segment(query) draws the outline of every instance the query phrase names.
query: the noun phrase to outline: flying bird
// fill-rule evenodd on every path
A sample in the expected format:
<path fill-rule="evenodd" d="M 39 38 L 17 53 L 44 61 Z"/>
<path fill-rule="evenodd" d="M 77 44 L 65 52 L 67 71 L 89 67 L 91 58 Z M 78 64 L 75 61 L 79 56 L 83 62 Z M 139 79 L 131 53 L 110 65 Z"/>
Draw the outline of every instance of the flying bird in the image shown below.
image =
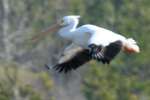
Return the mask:
<path fill-rule="evenodd" d="M 70 16 L 65 16 L 61 19 L 54 25 L 45 31 L 41 33 L 46 34 L 50 32 L 56 32 L 63 38 L 72 42 L 72 44 L 67 47 L 64 51 L 63 55 L 58 62 L 53 68 L 59 72 L 63 72 L 65 73 L 76 69 L 82 65 L 90 61 L 91 60 L 96 60 L 101 62 L 104 64 L 108 64 L 114 59 L 117 54 L 121 51 L 129 53 L 139 53 L 140 51 L 139 47 L 136 42 L 133 38 L 127 38 L 121 35 L 101 27 L 99 27 L 95 25 L 88 24 L 77 27 L 77 24 L 78 26 L 80 16 L 76 15 L 68 15 Z M 49 68 L 49 66 L 47 65 L 45 66 Z M 36 39 L 37 37 L 33 38 Z"/>

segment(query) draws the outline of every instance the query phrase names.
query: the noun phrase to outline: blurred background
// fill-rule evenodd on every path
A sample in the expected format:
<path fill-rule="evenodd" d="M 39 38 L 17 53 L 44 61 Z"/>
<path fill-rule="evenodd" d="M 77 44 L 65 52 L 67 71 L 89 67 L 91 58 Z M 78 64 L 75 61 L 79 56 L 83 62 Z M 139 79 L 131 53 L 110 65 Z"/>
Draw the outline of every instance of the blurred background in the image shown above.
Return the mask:
<path fill-rule="evenodd" d="M 150 100 L 150 50 L 150 34 L 149 36 L 150 28 L 150 0 L 0 0 L 0 100 Z M 59 74 L 54 71 L 48 71 L 44 68 L 44 64 L 52 65 L 56 63 L 59 57 L 59 54 L 69 42 L 61 39 L 57 37 L 56 33 L 50 34 L 46 37 L 41 37 L 38 41 L 34 42 L 30 41 L 30 39 L 48 27 L 52 24 L 58 19 L 66 15 L 72 15 L 81 15 L 80 25 L 89 23 L 97 25 L 108 29 L 118 33 L 122 34 L 127 37 L 132 37 L 136 40 L 141 49 L 141 53 L 137 54 L 130 55 L 121 53 L 116 58 L 110 65 L 104 65 L 100 63 L 93 61 L 68 74 Z"/>

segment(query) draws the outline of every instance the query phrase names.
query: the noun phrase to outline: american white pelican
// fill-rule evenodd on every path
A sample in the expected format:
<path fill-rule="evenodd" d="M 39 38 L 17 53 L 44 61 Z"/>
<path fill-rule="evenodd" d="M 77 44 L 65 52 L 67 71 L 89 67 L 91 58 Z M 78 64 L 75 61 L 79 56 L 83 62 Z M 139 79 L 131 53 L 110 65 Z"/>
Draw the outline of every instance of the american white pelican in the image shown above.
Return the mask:
<path fill-rule="evenodd" d="M 58 29 L 58 32 L 57 33 L 63 38 L 71 41 L 72 42 L 71 46 L 67 47 L 64 51 L 64 55 L 63 56 L 60 60 L 54 67 L 58 72 L 67 72 L 77 68 L 87 62 L 93 59 L 100 61 L 104 64 L 109 64 L 110 62 L 121 50 L 125 52 L 132 53 L 138 53 L 141 51 L 140 50 L 135 40 L 131 38 L 127 38 L 119 34 L 115 33 L 111 31 L 94 25 L 88 24 L 78 27 L 76 26 L 78 25 L 80 16 L 72 15 L 68 16 L 66 16 L 64 17 L 53 26 L 51 27 L 43 33 L 56 32 Z"/>

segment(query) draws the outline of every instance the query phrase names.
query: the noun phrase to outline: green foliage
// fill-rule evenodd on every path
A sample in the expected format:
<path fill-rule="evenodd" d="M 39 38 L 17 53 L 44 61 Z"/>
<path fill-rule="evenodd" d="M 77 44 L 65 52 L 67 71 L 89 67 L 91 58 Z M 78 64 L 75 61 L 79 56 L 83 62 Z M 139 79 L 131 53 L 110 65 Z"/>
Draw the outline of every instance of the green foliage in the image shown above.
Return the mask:
<path fill-rule="evenodd" d="M 43 72 L 39 74 L 33 72 L 28 70 L 28 71 L 17 67 L 19 66 L 15 63 L 11 63 L 5 64 L 5 61 L 3 65 L 2 63 L 0 64 L 4 66 L 0 66 L 0 96 L 0 100 L 11 100 L 13 98 L 16 100 L 18 98 L 28 98 L 30 100 L 43 100 L 43 99 L 45 95 L 42 91 L 42 86 L 45 89 L 51 91 L 53 84 L 52 84 L 53 82 L 52 81 L 47 74 L 48 73 Z M 36 81 L 37 83 L 36 83 L 38 87 L 41 87 L 39 92 L 38 89 L 33 86 L 37 86 L 34 84 Z M 40 85 L 38 85 L 38 84 L 38 82 L 44 83 Z M 48 98 L 52 98 L 52 95 L 51 97 Z M 49 91 L 45 91 L 47 92 Z"/>
<path fill-rule="evenodd" d="M 122 71 L 117 69 L 112 66 L 98 66 L 94 64 L 91 64 L 91 67 L 87 73 L 85 78 L 84 81 L 83 90 L 88 100 L 140 100 L 136 98 L 138 98 L 143 96 L 144 93 L 146 97 L 149 97 L 149 90 L 148 92 L 150 83 L 149 85 L 149 80 L 141 81 L 140 77 L 139 77 L 135 75 L 127 75 L 122 72 Z M 136 99 L 133 99 L 134 98 Z"/>
<path fill-rule="evenodd" d="M 41 71 L 40 76 L 43 81 L 44 86 L 48 89 L 52 89 L 53 85 L 53 82 L 51 78 L 48 74 L 49 73 L 42 72 Z"/>

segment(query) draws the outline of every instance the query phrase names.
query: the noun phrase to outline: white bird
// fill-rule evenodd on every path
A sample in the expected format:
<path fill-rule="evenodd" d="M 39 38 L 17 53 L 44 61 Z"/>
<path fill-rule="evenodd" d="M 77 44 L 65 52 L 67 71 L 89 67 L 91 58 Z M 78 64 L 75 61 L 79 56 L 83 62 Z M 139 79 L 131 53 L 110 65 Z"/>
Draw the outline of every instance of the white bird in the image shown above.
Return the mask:
<path fill-rule="evenodd" d="M 100 61 L 104 64 L 106 63 L 109 64 L 110 62 L 121 50 L 125 52 L 132 53 L 138 53 L 141 51 L 140 50 L 135 40 L 131 38 L 127 38 L 121 35 L 106 29 L 94 25 L 88 24 L 78 27 L 76 26 L 78 25 L 80 16 L 73 15 L 67 16 L 64 17 L 53 26 L 51 27 L 43 33 L 56 32 L 63 38 L 71 41 L 72 42 L 71 46 L 67 47 L 64 51 L 64 55 L 54 67 L 58 72 L 67 72 L 77 68 L 80 66 L 93 59 Z"/>

